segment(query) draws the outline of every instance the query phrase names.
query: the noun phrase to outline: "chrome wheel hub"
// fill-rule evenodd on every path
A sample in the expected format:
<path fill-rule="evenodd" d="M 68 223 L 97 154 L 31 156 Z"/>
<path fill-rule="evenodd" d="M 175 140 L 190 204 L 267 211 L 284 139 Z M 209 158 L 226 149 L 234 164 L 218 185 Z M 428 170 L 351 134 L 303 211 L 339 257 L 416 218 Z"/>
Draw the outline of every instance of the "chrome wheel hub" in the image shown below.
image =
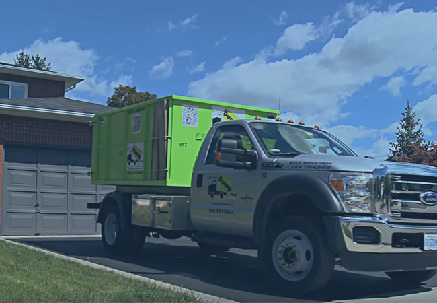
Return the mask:
<path fill-rule="evenodd" d="M 105 238 L 106 242 L 110 245 L 114 245 L 116 241 L 117 231 L 118 233 L 117 219 L 114 213 L 109 213 L 107 216 L 103 227 L 105 231 Z"/>
<path fill-rule="evenodd" d="M 302 233 L 296 230 L 287 230 L 280 234 L 275 241 L 273 245 L 272 251 L 273 265 L 280 276 L 287 281 L 299 281 L 308 275 L 313 265 L 313 248 L 308 238 Z"/>

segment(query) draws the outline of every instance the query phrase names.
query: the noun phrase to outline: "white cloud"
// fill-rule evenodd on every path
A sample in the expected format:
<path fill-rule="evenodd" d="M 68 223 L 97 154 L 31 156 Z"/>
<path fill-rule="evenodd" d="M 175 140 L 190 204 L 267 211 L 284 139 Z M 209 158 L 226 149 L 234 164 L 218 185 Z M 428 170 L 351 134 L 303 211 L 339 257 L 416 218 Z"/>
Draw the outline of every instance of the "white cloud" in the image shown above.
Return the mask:
<path fill-rule="evenodd" d="M 305 119 L 310 117 L 322 124 L 328 125 L 347 114 L 342 112 L 342 107 L 348 98 L 354 94 L 360 87 L 371 82 L 376 78 L 390 77 L 415 70 L 420 71 L 416 79 L 422 83 L 431 82 L 430 77 L 426 78 L 426 67 L 436 63 L 437 53 L 437 37 L 433 31 L 437 25 L 437 12 L 417 12 L 409 9 L 398 12 L 373 12 L 369 14 L 367 10 L 361 10 L 365 17 L 352 26 L 344 37 L 334 37 L 326 43 L 319 53 L 310 54 L 300 58 L 271 61 L 264 57 L 260 57 L 245 62 L 240 59 L 234 59 L 215 72 L 207 74 L 203 79 L 189 83 L 189 95 L 205 98 L 238 102 L 255 106 L 276 107 L 280 87 L 282 98 L 281 107 L 282 111 L 292 111 Z M 310 33 L 311 25 L 304 27 Z"/>
<path fill-rule="evenodd" d="M 199 73 L 199 72 L 203 72 L 205 68 L 205 62 L 201 62 L 201 63 L 197 65 L 190 69 L 190 74 Z"/>
<path fill-rule="evenodd" d="M 427 66 L 420 71 L 419 72 L 417 76 L 414 80 L 412 85 L 418 86 L 428 82 L 433 85 L 437 85 L 437 76 L 436 78 L 437 70 L 437 62 L 432 62 L 431 60 Z"/>
<path fill-rule="evenodd" d="M 359 139 L 366 138 L 375 138 L 380 136 L 380 130 L 374 129 L 370 129 L 363 126 L 355 127 L 357 126 L 343 125 L 336 125 L 338 126 L 331 127 L 327 129 L 328 131 L 348 145 L 352 145 L 354 141 Z"/>
<path fill-rule="evenodd" d="M 168 25 L 168 29 L 170 33 L 171 32 L 176 28 L 176 26 L 173 22 L 169 21 L 167 21 Z"/>
<path fill-rule="evenodd" d="M 311 41 L 317 39 L 317 35 L 315 27 L 311 22 L 306 24 L 296 24 L 291 26 L 287 28 L 277 42 L 276 46 L 275 55 L 280 55 L 284 53 L 288 50 L 298 50 L 303 49 L 306 44 Z"/>
<path fill-rule="evenodd" d="M 385 86 L 384 86 L 380 89 L 387 90 L 392 96 L 396 96 L 400 95 L 400 88 L 405 84 L 405 80 L 403 77 L 399 76 L 398 76 L 390 79 Z"/>
<path fill-rule="evenodd" d="M 362 126 L 340 125 L 328 128 L 327 130 L 343 142 L 352 148 L 358 155 L 362 157 L 366 156 L 370 156 L 378 160 L 384 160 L 388 157 L 389 153 L 390 145 L 390 140 L 386 138 L 386 134 L 391 136 L 396 132 L 396 127 L 392 127 L 398 124 L 394 124 L 384 129 L 372 129 Z M 359 148 L 355 146 L 357 140 L 370 139 L 373 143 L 370 149 L 366 149 Z"/>
<path fill-rule="evenodd" d="M 192 56 L 193 52 L 194 51 L 186 49 L 184 50 L 178 51 L 176 55 L 178 57 L 187 57 Z"/>
<path fill-rule="evenodd" d="M 349 2 L 344 6 L 343 11 L 350 20 L 357 21 L 363 19 L 373 11 L 375 10 L 375 7 L 369 4 L 369 3 L 361 5 L 354 2 Z"/>
<path fill-rule="evenodd" d="M 363 19 L 375 10 L 375 7 L 368 4 L 358 5 L 353 2 L 349 2 L 343 6 L 331 16 L 324 17 L 322 22 L 316 29 L 317 36 L 325 39 L 330 38 L 336 28 L 341 24 L 353 24 Z"/>
<path fill-rule="evenodd" d="M 374 142 L 371 148 L 367 149 L 355 148 L 352 147 L 357 154 L 362 157 L 367 156 L 373 157 L 376 160 L 383 161 L 387 159 L 390 154 L 390 147 L 391 149 L 390 141 L 385 138 L 380 138 Z"/>
<path fill-rule="evenodd" d="M 437 122 L 437 94 L 435 94 L 423 101 L 418 103 L 415 107 L 414 105 L 413 111 L 416 113 L 416 117 L 420 118 L 421 122 L 425 128 L 428 124 L 435 122 Z"/>
<path fill-rule="evenodd" d="M 242 58 L 238 57 L 235 57 L 227 61 L 223 64 L 222 69 L 226 69 L 233 68 L 237 66 L 243 62 Z"/>
<path fill-rule="evenodd" d="M 214 45 L 216 47 L 220 45 L 225 42 L 228 38 L 228 36 L 223 37 L 221 40 L 215 42 Z"/>
<path fill-rule="evenodd" d="M 168 27 L 168 31 L 171 32 L 172 32 L 177 29 L 183 30 L 190 29 L 195 29 L 199 27 L 196 24 L 198 16 L 199 15 L 193 15 L 193 16 L 185 18 L 185 19 L 175 22 L 171 21 L 167 21 Z"/>
<path fill-rule="evenodd" d="M 303 121 L 303 120 L 300 116 L 293 112 L 284 112 L 280 111 L 282 112 L 277 116 L 282 119 L 283 122 L 286 122 L 290 120 L 290 119 L 294 121 L 294 123 L 298 123 L 301 121 L 305 122 L 309 125 L 315 124 L 311 122 L 313 121 Z M 279 98 L 278 96 L 277 105 L 275 106 L 270 107 L 273 109 L 279 109 Z"/>
<path fill-rule="evenodd" d="M 38 54 L 42 57 L 47 57 L 47 62 L 51 64 L 51 70 L 57 72 L 65 74 L 83 77 L 85 80 L 78 84 L 75 90 L 75 94 L 82 92 L 92 95 L 106 97 L 112 94 L 113 86 L 111 80 L 103 78 L 96 73 L 95 68 L 99 58 L 93 49 L 82 49 L 80 43 L 73 41 L 64 41 L 59 37 L 53 40 L 45 41 L 40 39 L 36 40 L 29 46 L 23 49 L 24 52 L 31 55 Z M 21 50 L 18 50 L 13 52 L 0 54 L 0 61 L 13 63 L 16 56 Z M 127 84 L 133 81 L 131 75 L 122 75 L 116 82 L 120 80 Z"/>
<path fill-rule="evenodd" d="M 182 27 L 186 28 L 190 28 L 195 26 L 195 22 L 197 21 L 197 15 L 193 15 L 193 16 L 187 18 L 181 21 L 181 23 L 180 23 Z"/>
<path fill-rule="evenodd" d="M 402 2 L 397 3 L 392 5 L 389 5 L 388 10 L 389 12 L 394 13 L 392 12 L 396 12 L 405 4 Z"/>
<path fill-rule="evenodd" d="M 128 85 L 132 85 L 132 76 L 130 75 L 122 75 L 116 80 L 111 82 L 110 86 L 113 88 L 118 87 L 120 85 L 126 86 Z"/>
<path fill-rule="evenodd" d="M 173 57 L 167 57 L 157 65 L 153 66 L 150 72 L 150 76 L 153 78 L 158 79 L 165 79 L 171 76 L 173 72 L 173 70 L 174 62 Z"/>
<path fill-rule="evenodd" d="M 282 11 L 278 18 L 273 20 L 273 23 L 276 25 L 281 26 L 285 25 L 288 18 L 288 15 L 286 11 Z"/>

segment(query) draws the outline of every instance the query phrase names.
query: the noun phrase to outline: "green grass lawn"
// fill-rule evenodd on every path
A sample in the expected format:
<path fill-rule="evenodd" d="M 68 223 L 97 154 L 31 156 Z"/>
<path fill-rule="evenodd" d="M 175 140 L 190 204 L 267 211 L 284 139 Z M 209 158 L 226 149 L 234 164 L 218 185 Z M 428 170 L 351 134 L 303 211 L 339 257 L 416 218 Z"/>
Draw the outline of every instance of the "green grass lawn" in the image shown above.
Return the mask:
<path fill-rule="evenodd" d="M 96 269 L 70 261 L 61 259 L 36 251 L 0 240 L 0 302 L 7 302 L 200 302 L 189 294 L 176 292 L 156 286 L 146 282 L 131 279 L 112 272 Z"/>

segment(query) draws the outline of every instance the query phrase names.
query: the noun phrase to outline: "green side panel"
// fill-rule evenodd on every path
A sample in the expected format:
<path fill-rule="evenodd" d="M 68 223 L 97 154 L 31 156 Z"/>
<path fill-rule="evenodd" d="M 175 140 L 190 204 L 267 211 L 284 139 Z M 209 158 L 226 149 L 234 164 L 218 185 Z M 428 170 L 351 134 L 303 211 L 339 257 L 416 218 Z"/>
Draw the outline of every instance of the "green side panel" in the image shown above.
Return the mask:
<path fill-rule="evenodd" d="M 170 96 L 96 115 L 93 120 L 92 183 L 97 184 L 190 187 L 192 171 L 199 150 L 203 141 L 213 122 L 237 119 L 252 119 L 259 115 L 262 119 L 275 118 L 279 111 L 208 100 L 176 96 Z"/>

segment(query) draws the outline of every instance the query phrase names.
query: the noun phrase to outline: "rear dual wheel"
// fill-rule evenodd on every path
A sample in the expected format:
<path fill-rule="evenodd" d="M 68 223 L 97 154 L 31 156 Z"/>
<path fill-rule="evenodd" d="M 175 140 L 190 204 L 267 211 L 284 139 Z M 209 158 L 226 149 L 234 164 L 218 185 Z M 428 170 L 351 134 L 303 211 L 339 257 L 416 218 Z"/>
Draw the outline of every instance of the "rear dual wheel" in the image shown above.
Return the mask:
<path fill-rule="evenodd" d="M 144 245 L 146 233 L 138 228 L 133 226 L 125 227 L 121 227 L 120 214 L 117 207 L 112 204 L 105 209 L 102 227 L 102 240 L 105 248 L 112 253 L 118 254 L 125 253 L 132 253 L 140 251 Z"/>

